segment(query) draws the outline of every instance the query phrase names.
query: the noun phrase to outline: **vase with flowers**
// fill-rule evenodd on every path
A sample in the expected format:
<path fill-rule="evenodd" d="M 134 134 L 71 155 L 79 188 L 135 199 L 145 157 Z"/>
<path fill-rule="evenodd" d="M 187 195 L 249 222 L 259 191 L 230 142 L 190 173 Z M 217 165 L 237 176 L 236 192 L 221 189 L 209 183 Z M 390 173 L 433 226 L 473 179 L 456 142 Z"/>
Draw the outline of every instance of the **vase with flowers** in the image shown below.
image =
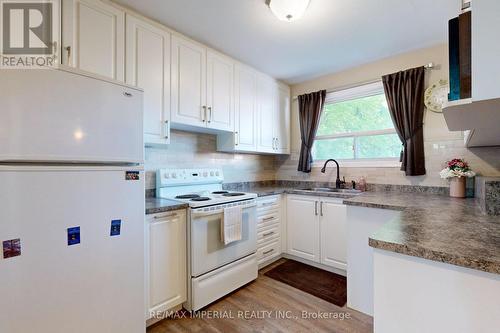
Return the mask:
<path fill-rule="evenodd" d="M 464 198 L 466 195 L 466 178 L 474 177 L 476 175 L 474 171 L 471 170 L 467 162 L 462 159 L 453 159 L 450 161 L 446 162 L 446 167 L 440 173 L 441 178 L 450 180 L 450 197 Z"/>

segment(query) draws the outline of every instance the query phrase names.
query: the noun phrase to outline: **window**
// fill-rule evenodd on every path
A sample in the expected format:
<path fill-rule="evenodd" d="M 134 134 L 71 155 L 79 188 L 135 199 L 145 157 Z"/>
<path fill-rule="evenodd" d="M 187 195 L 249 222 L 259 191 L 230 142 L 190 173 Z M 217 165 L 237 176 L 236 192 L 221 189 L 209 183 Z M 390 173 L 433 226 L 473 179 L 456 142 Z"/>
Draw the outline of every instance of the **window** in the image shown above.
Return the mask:
<path fill-rule="evenodd" d="M 315 161 L 325 160 L 331 158 L 342 160 L 361 162 L 362 161 L 398 161 L 401 150 L 401 142 L 396 133 L 389 111 L 381 82 L 378 82 L 327 94 L 326 100 L 313 148 L 313 157 Z"/>

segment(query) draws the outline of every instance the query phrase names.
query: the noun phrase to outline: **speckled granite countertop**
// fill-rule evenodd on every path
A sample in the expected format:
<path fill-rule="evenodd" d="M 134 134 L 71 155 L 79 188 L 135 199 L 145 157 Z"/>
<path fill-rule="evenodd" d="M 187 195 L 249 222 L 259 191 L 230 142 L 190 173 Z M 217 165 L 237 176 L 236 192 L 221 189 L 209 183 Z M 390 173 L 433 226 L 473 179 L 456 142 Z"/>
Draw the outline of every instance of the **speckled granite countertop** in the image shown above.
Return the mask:
<path fill-rule="evenodd" d="M 410 193 L 386 192 L 366 192 L 354 198 L 344 200 L 345 204 L 355 206 L 400 210 L 401 214 L 395 219 L 387 223 L 369 238 L 369 245 L 372 247 L 408 255 L 493 273 L 500 274 L 500 217 L 484 215 L 475 199 L 456 199 L 441 195 Z"/>
<path fill-rule="evenodd" d="M 145 205 L 146 209 L 145 213 L 148 215 L 153 214 L 160 213 L 170 211 L 188 208 L 189 204 L 174 200 L 158 198 L 151 197 L 146 199 Z"/>
<path fill-rule="evenodd" d="M 301 190 L 300 188 L 279 186 L 261 186 L 257 187 L 247 187 L 239 188 L 236 190 L 245 192 L 256 193 L 259 197 L 263 197 L 273 195 L 277 195 L 286 193 L 291 194 L 319 196 L 338 198 L 346 199 L 347 198 L 351 198 L 355 195 L 347 193 L 334 193 L 317 191 Z"/>

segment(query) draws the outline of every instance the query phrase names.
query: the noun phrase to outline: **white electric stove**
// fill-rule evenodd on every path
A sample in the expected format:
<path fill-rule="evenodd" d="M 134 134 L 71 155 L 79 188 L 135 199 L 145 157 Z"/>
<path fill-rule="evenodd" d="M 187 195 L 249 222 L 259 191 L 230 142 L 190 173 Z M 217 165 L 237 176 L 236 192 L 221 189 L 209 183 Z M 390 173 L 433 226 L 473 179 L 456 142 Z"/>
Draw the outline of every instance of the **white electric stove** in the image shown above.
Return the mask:
<path fill-rule="evenodd" d="M 222 184 L 224 180 L 222 170 L 218 169 L 161 169 L 157 171 L 157 197 L 179 200 L 189 204 L 187 229 L 188 241 L 188 301 L 183 305 L 186 309 L 196 311 L 257 278 L 258 273 L 256 253 L 257 247 L 257 237 L 256 194 L 250 193 L 222 190 Z M 240 206 L 242 217 L 242 239 L 225 245 L 221 238 L 221 227 L 224 217 L 225 208 Z"/>
<path fill-rule="evenodd" d="M 252 199 L 258 196 L 254 193 L 249 193 L 233 191 L 227 191 L 222 189 L 222 184 L 224 180 L 222 170 L 218 169 L 160 169 L 157 173 L 157 197 L 173 199 L 185 202 L 189 204 L 191 208 L 196 208 Z"/>

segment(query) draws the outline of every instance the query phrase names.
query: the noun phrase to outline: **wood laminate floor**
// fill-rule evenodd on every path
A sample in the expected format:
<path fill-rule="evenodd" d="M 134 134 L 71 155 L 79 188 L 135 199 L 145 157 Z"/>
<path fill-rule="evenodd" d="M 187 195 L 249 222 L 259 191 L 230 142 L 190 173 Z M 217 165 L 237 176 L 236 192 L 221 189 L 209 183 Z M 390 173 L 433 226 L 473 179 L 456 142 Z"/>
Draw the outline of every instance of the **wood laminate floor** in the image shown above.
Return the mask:
<path fill-rule="evenodd" d="M 310 333 L 325 332 L 373 332 L 373 322 L 372 317 L 344 307 L 342 308 L 263 275 L 263 273 L 281 262 L 281 260 L 260 271 L 257 280 L 243 287 L 204 309 L 205 312 L 198 312 L 199 317 L 193 318 L 187 313 L 185 318 L 177 318 L 165 319 L 150 327 L 146 332 L 150 333 L 191 332 L 224 332 L 306 332 Z M 216 316 L 223 316 L 226 318 L 213 318 Z M 324 318 L 317 318 L 320 314 Z M 304 312 L 309 318 L 303 316 Z"/>

